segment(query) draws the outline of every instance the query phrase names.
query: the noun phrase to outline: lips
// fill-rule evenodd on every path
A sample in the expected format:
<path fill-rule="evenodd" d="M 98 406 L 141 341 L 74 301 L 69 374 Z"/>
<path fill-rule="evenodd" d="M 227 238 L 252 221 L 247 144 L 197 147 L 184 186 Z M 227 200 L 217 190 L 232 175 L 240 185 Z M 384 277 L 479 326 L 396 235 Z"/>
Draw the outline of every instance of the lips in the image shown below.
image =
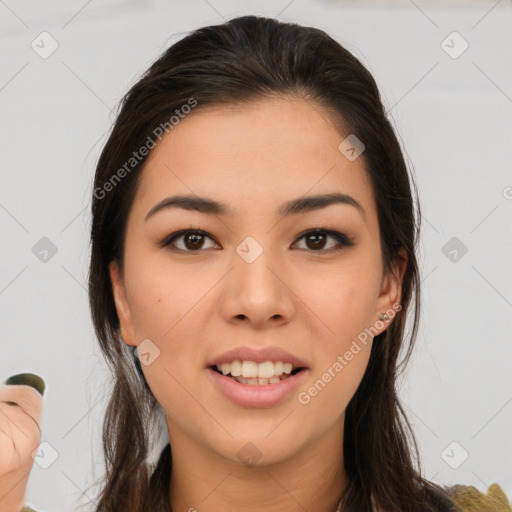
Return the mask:
<path fill-rule="evenodd" d="M 240 383 L 233 379 L 215 372 L 208 368 L 206 373 L 207 377 L 218 391 L 226 398 L 239 406 L 249 408 L 267 408 L 277 406 L 289 399 L 298 387 L 303 384 L 309 373 L 306 369 L 277 383 L 261 385 L 251 385 Z"/>

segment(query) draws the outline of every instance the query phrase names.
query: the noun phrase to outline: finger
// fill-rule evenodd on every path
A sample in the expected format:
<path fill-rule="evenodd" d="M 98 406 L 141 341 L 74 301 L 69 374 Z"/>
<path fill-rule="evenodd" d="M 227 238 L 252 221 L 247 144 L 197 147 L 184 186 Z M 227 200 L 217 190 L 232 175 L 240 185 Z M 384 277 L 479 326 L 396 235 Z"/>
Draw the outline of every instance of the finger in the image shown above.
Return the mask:
<path fill-rule="evenodd" d="M 0 402 L 11 406 L 13 415 L 16 416 L 20 413 L 25 415 L 32 419 L 40 431 L 40 427 L 43 405 L 43 398 L 41 394 L 32 387 L 28 385 L 3 385 L 0 388 Z M 2 406 L 2 410 L 6 411 L 6 408 Z"/>
<path fill-rule="evenodd" d="M 0 476 L 24 467 L 33 462 L 31 454 L 38 445 L 41 437 L 41 421 L 45 384 L 43 378 L 31 373 L 24 373 L 10 377 L 4 385 L 0 385 Z"/>

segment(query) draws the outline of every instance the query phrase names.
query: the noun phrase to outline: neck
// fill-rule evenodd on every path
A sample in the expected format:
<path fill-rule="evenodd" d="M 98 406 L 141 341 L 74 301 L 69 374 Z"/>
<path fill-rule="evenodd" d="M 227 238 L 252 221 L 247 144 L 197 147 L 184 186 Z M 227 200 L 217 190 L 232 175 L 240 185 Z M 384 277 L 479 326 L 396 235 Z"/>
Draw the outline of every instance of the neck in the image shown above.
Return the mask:
<path fill-rule="evenodd" d="M 320 438 L 302 447 L 289 458 L 271 464 L 247 466 L 238 461 L 232 461 L 190 438 L 167 420 L 172 453 L 172 466 L 170 486 L 170 504 L 173 512 L 216 512 L 220 510 L 227 512 L 259 512 L 263 510 L 274 512 L 285 510 L 289 512 L 302 512 L 306 510 L 314 510 L 318 512 L 336 512 L 343 491 L 348 483 L 343 463 L 342 441 L 343 437 L 343 419 Z"/>

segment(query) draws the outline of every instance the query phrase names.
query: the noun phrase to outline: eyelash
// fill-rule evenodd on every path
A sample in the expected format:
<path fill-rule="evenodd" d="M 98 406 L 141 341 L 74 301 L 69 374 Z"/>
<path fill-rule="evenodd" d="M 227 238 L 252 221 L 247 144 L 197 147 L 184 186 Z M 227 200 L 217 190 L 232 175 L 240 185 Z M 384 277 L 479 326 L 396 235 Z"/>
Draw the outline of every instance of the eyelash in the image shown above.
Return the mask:
<path fill-rule="evenodd" d="M 327 249 L 313 250 L 315 249 L 300 249 L 316 253 L 328 253 L 342 251 L 344 248 L 353 246 L 354 242 L 346 235 L 336 230 L 327 228 L 314 228 L 304 232 L 298 236 L 297 241 L 307 237 L 309 235 L 320 234 L 324 234 L 333 238 L 340 244 L 338 247 Z M 175 232 L 170 235 L 166 236 L 163 240 L 158 243 L 158 247 L 168 248 L 169 250 L 187 253 L 197 253 L 205 249 L 192 250 L 180 249 L 172 246 L 172 243 L 177 239 L 189 234 L 197 234 L 208 237 L 217 243 L 215 239 L 206 232 L 200 229 L 188 229 Z"/>

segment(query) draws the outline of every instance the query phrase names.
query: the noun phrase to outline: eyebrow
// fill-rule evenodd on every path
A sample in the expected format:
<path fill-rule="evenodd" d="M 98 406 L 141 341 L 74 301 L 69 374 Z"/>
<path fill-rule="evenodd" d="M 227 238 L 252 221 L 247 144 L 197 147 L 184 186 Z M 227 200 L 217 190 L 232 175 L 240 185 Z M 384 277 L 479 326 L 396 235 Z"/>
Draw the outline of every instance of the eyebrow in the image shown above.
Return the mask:
<path fill-rule="evenodd" d="M 356 199 L 349 195 L 341 193 L 333 193 L 318 195 L 301 197 L 284 203 L 278 210 L 278 214 L 283 217 L 299 214 L 321 209 L 334 204 L 345 204 L 355 207 L 361 214 L 366 222 L 366 212 L 363 207 Z M 165 198 L 152 207 L 145 217 L 145 221 L 160 211 L 171 208 L 180 208 L 186 210 L 195 211 L 206 214 L 215 215 L 233 216 L 235 212 L 227 205 L 206 197 L 187 195 L 176 195 Z"/>

